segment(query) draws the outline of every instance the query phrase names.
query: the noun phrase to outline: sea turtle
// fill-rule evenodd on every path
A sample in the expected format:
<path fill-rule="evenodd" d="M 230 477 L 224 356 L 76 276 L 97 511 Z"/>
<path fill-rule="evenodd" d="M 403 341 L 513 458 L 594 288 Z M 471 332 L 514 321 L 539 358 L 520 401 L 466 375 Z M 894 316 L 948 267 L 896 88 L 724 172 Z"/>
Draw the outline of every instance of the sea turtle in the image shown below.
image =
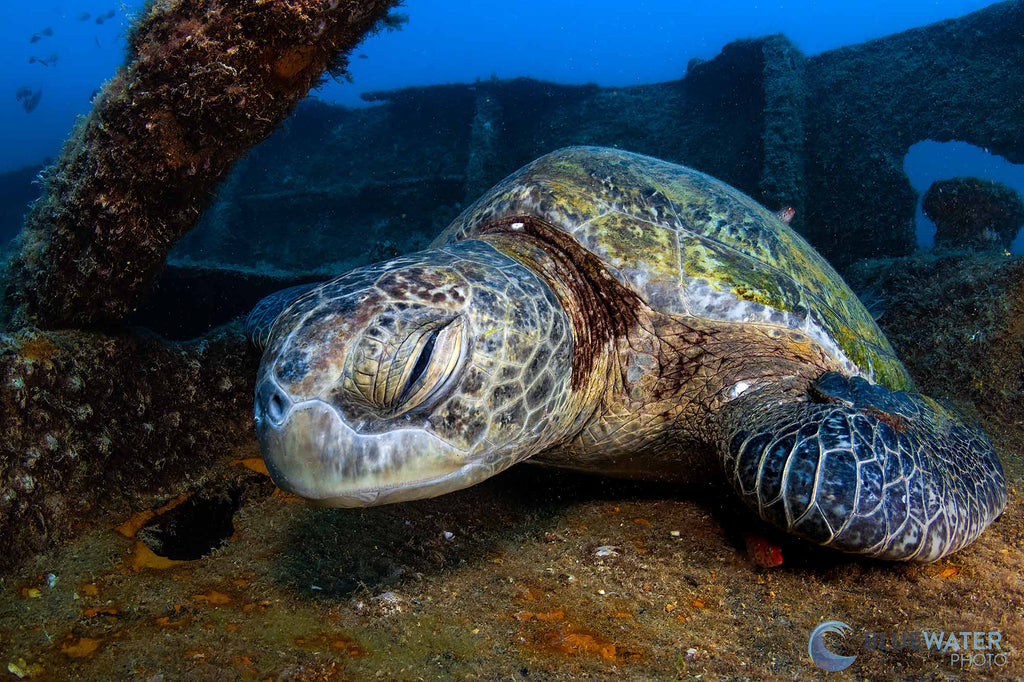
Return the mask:
<path fill-rule="evenodd" d="M 262 300 L 247 318 L 247 333 L 264 350 L 255 389 L 255 422 L 264 459 L 276 484 L 303 497 L 336 506 L 366 506 L 434 496 L 470 486 L 522 460 L 619 476 L 701 482 L 724 473 L 742 498 L 762 518 L 812 542 L 892 560 L 934 561 L 971 543 L 1006 506 L 1005 482 L 999 460 L 984 433 L 932 399 L 914 393 L 911 379 L 874 321 L 836 272 L 779 217 L 728 185 L 698 171 L 633 153 L 597 147 L 571 147 L 545 155 L 507 178 L 464 211 L 427 250 L 363 267 L 326 282 L 290 288 Z"/>

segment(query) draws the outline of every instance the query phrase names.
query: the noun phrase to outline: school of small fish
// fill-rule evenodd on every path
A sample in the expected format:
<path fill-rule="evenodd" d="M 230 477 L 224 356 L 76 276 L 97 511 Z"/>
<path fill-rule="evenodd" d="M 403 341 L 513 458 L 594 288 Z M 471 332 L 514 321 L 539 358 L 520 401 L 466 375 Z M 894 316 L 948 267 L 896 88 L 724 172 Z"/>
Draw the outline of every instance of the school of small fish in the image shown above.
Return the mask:
<path fill-rule="evenodd" d="M 17 89 L 15 94 L 16 100 L 20 102 L 27 113 L 30 113 L 37 108 L 42 96 L 42 88 L 35 89 L 27 85 L 22 85 Z M 117 10 L 111 9 L 95 16 L 85 10 L 76 16 L 77 22 L 85 22 L 92 19 L 96 25 L 101 25 L 116 16 Z M 52 67 L 57 65 L 60 55 L 55 52 L 46 57 L 34 56 L 29 56 L 28 63 L 40 65 L 44 67 Z M 53 27 L 48 26 L 32 34 L 28 40 L 29 44 L 36 44 L 44 39 L 53 37 L 55 32 Z M 98 37 L 94 36 L 96 47 L 103 48 Z"/>

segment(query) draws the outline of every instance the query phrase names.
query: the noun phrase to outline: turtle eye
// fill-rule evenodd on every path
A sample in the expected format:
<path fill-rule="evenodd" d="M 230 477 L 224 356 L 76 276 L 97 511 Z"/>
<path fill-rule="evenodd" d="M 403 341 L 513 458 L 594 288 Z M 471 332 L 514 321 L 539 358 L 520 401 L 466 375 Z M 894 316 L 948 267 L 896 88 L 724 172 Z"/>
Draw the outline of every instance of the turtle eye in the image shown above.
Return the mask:
<path fill-rule="evenodd" d="M 459 317 L 417 336 L 413 341 L 417 350 L 408 354 L 405 366 L 403 388 L 392 405 L 392 416 L 397 416 L 421 406 L 438 393 L 458 367 L 462 353 L 464 324 Z"/>
<path fill-rule="evenodd" d="M 426 370 L 431 359 L 436 342 L 442 328 L 436 328 L 428 334 L 428 340 L 423 345 L 415 365 L 412 369 L 398 402 L 402 402 L 407 393 L 409 393 Z"/>
<path fill-rule="evenodd" d="M 351 357 L 346 374 L 345 392 L 350 398 L 371 408 L 382 416 L 394 417 L 416 408 L 437 395 L 458 367 L 464 351 L 464 322 L 461 316 L 449 319 L 434 320 L 390 337 L 376 329 L 362 338 Z"/>

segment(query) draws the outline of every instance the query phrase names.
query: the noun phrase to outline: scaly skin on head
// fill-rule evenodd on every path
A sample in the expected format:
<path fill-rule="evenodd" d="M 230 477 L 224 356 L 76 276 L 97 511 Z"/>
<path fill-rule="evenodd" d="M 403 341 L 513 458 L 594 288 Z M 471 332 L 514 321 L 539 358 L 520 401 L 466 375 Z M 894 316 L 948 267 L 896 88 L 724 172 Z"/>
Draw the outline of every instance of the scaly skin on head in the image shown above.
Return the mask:
<path fill-rule="evenodd" d="M 338 506 L 359 506 L 432 496 L 469 486 L 568 437 L 581 413 L 581 393 L 570 386 L 573 345 L 566 316 L 548 287 L 529 269 L 479 241 L 467 241 L 360 269 L 317 287 L 295 300 L 274 325 L 259 373 L 256 392 L 257 427 L 265 459 L 278 485 L 305 497 Z"/>

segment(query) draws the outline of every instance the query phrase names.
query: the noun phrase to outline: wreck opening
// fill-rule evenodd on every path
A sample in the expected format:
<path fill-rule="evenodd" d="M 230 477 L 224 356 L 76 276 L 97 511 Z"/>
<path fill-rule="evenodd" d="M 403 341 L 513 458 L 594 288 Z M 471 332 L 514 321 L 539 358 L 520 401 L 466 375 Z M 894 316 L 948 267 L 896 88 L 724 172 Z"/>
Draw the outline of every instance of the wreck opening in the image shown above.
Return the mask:
<path fill-rule="evenodd" d="M 943 142 L 927 139 L 913 144 L 903 159 L 903 169 L 917 195 L 915 207 L 915 222 L 917 246 L 926 250 L 935 247 L 937 227 L 935 222 L 927 216 L 923 206 L 926 193 L 935 183 L 956 178 L 977 179 L 985 183 L 994 183 L 1015 191 L 1018 197 L 1024 197 L 1024 164 L 1015 164 L 986 148 L 958 140 Z M 1013 255 L 1024 255 L 1024 232 L 1018 224 L 1016 233 L 1007 251 Z"/>
<path fill-rule="evenodd" d="M 188 500 L 168 513 L 156 518 L 140 530 L 139 537 L 146 546 L 158 556 L 177 561 L 187 561 L 200 559 L 227 543 L 234 531 L 233 516 L 242 503 L 240 497 L 236 494 L 213 497 L 199 496 Z"/>

